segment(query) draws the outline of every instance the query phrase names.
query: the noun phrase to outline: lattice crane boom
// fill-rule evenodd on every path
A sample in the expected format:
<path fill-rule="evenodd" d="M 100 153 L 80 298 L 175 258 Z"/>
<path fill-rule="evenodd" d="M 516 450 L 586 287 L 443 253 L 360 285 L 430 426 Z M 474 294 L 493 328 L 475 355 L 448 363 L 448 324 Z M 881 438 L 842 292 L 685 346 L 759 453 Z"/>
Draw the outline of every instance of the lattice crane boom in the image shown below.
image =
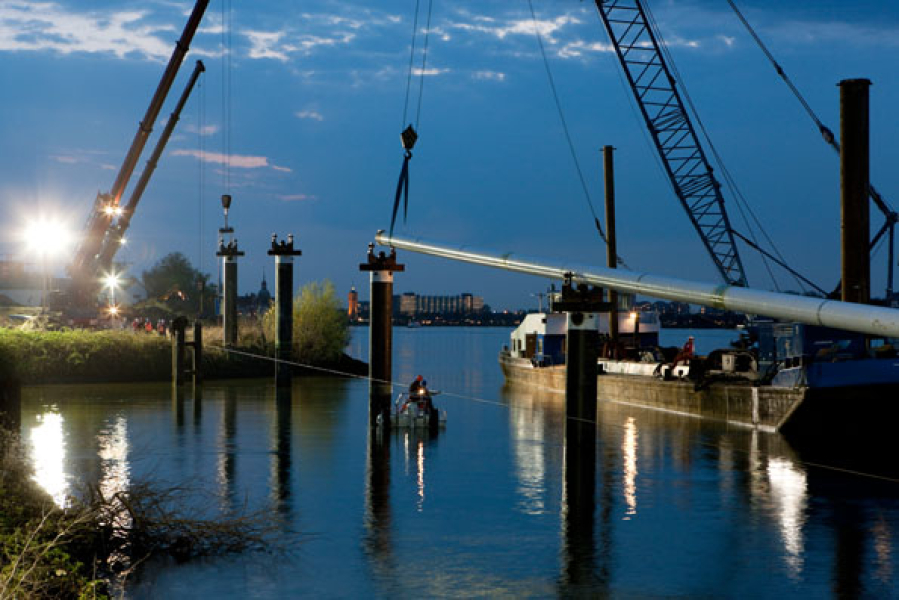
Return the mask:
<path fill-rule="evenodd" d="M 720 184 L 714 176 L 712 167 L 700 142 L 671 72 L 664 58 L 659 42 L 650 25 L 640 0 L 595 0 L 599 14 L 610 38 L 673 189 L 725 282 L 731 285 L 748 286 L 745 273 L 725 207 Z"/>

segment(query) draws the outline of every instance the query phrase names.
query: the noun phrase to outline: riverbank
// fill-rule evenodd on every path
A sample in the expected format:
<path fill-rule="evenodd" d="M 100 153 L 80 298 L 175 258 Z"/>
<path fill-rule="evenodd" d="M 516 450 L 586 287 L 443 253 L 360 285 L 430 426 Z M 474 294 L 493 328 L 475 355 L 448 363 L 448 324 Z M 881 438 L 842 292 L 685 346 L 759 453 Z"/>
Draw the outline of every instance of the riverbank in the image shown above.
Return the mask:
<path fill-rule="evenodd" d="M 41 332 L 0 329 L 0 364 L 5 375 L 13 377 L 25 385 L 64 383 L 99 383 L 164 381 L 171 379 L 172 359 L 171 341 L 163 335 L 115 331 L 63 330 Z M 221 351 L 218 339 L 206 332 L 204 336 L 203 375 L 205 379 L 263 377 L 274 372 L 274 365 L 266 358 L 274 355 L 273 347 L 258 338 L 234 348 L 241 353 Z M 344 354 L 336 360 L 316 362 L 305 367 L 295 367 L 295 374 L 301 376 L 312 371 L 362 375 L 367 374 L 367 365 Z"/>

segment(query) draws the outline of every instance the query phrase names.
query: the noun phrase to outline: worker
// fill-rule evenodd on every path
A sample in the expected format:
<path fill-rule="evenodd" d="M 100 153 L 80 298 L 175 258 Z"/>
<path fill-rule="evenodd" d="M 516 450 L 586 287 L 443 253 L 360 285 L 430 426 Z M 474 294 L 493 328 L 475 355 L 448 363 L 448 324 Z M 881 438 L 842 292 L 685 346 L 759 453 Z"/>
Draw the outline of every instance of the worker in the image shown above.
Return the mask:
<path fill-rule="evenodd" d="M 687 341 L 677 355 L 674 361 L 674 366 L 682 362 L 688 363 L 694 356 L 694 336 L 689 336 Z"/>
<path fill-rule="evenodd" d="M 423 379 L 421 375 L 418 375 L 414 381 L 410 384 L 409 389 L 409 395 L 411 396 L 416 395 L 419 391 L 419 389 L 423 387 Z"/>

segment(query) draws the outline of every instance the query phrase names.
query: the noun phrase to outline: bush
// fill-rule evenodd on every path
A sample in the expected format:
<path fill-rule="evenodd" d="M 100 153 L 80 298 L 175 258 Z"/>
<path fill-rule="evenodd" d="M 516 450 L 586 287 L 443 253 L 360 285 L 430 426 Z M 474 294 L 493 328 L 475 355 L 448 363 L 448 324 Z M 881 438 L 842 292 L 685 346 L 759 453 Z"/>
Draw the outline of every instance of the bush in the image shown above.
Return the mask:
<path fill-rule="evenodd" d="M 337 362 L 341 359 L 344 350 L 349 342 L 350 334 L 346 315 L 337 297 L 333 284 L 326 279 L 323 283 L 312 282 L 304 286 L 294 300 L 293 313 L 293 360 L 304 365 L 317 365 Z M 263 328 L 266 338 L 271 342 L 275 340 L 276 326 L 276 311 L 274 307 L 263 316 Z"/>
<path fill-rule="evenodd" d="M 171 370 L 171 349 L 169 339 L 156 335 L 135 334 L 128 331 L 100 331 L 78 330 L 44 331 L 23 331 L 12 329 L 0 329 L 0 362 L 24 383 L 55 383 L 85 381 L 106 381 L 110 382 L 158 380 L 168 378 Z"/>

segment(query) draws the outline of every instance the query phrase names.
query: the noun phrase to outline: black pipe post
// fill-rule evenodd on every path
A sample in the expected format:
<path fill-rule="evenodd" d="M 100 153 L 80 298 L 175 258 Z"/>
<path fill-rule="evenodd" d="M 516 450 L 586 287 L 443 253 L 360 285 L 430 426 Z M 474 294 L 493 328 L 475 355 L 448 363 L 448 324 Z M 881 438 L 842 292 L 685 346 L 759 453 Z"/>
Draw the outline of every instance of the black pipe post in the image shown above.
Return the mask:
<path fill-rule="evenodd" d="M 369 337 L 370 423 L 373 427 L 380 422 L 386 428 L 390 428 L 390 416 L 392 393 L 392 324 L 393 298 L 393 272 L 404 272 L 405 266 L 397 263 L 395 249 L 391 249 L 389 256 L 382 251 L 375 255 L 373 243 L 368 246 L 367 262 L 360 264 L 360 271 L 370 272 L 370 318 Z"/>
<path fill-rule="evenodd" d="M 575 288 L 568 277 L 563 285 L 561 299 L 553 304 L 554 310 L 567 313 L 566 355 L 566 423 L 571 424 L 572 422 L 589 423 L 595 428 L 597 398 L 597 365 L 599 338 L 597 313 L 609 311 L 609 303 L 603 301 L 603 289 L 580 284 Z M 584 428 L 576 428 L 573 442 L 577 444 L 580 437 L 576 432 Z"/>
<path fill-rule="evenodd" d="M 178 389 L 185 382 L 186 374 L 185 365 L 186 341 L 185 337 L 187 320 L 184 316 L 179 316 L 172 322 L 171 333 L 172 359 L 172 384 L 174 389 Z"/>
<path fill-rule="evenodd" d="M 602 148 L 604 163 L 605 220 L 606 227 L 607 267 L 613 269 L 617 268 L 617 245 L 615 211 L 615 195 L 613 147 L 607 145 Z M 617 304 L 618 300 L 617 291 L 609 289 L 608 294 L 611 307 L 609 314 L 609 337 L 613 343 L 617 344 L 619 336 Z"/>
<path fill-rule="evenodd" d="M 291 371 L 290 363 L 293 345 L 293 261 L 295 256 L 299 256 L 303 253 L 298 249 L 294 249 L 294 241 L 293 234 L 288 235 L 287 241 L 278 242 L 276 234 L 272 234 L 271 248 L 267 254 L 275 257 L 276 267 L 276 282 L 275 299 L 276 321 L 276 338 L 275 342 L 277 359 L 275 371 L 276 385 L 280 387 L 291 385 Z"/>
<path fill-rule="evenodd" d="M 193 350 L 192 368 L 193 382 L 195 387 L 202 383 L 202 368 L 203 344 L 202 323 L 198 318 L 193 325 L 193 340 L 191 343 Z"/>
<path fill-rule="evenodd" d="M 229 194 L 223 194 L 221 199 L 224 215 L 224 227 L 219 229 L 219 249 L 215 256 L 222 258 L 222 307 L 223 343 L 227 348 L 236 345 L 238 329 L 237 324 L 237 289 L 238 285 L 237 258 L 246 254 L 239 250 L 237 241 L 234 237 L 234 229 L 228 225 L 228 216 L 233 197 Z"/>
<path fill-rule="evenodd" d="M 222 312 L 223 320 L 223 342 L 225 346 L 230 347 L 237 344 L 237 278 L 238 274 L 237 263 L 237 257 L 245 255 L 238 248 L 237 240 L 233 240 L 227 243 L 221 243 L 215 256 L 222 257 L 223 281 Z"/>
<path fill-rule="evenodd" d="M 849 79 L 840 81 L 840 116 L 841 226 L 842 282 L 842 298 L 843 302 L 868 303 L 870 299 L 869 212 L 869 89 L 871 82 L 867 79 Z"/>

